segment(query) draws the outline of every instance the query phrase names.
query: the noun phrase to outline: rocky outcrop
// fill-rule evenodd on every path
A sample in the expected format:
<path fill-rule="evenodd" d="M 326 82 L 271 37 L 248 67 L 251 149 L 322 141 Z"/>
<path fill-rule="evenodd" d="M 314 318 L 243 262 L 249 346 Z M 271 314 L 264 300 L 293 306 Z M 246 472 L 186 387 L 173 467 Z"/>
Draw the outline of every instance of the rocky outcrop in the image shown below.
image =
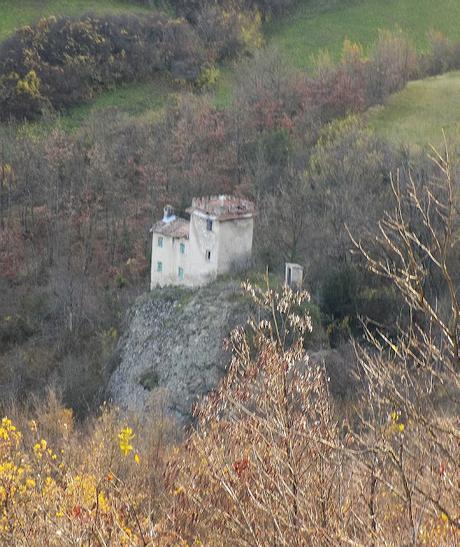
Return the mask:
<path fill-rule="evenodd" d="M 128 314 L 126 331 L 120 340 L 109 372 L 108 397 L 120 408 L 140 414 L 151 411 L 157 395 L 161 394 L 166 412 L 181 423 L 189 421 L 192 407 L 199 397 L 216 387 L 226 370 L 230 357 L 223 347 L 223 342 L 234 327 L 245 322 L 249 312 L 249 304 L 242 295 L 237 282 L 220 282 L 195 290 L 191 290 L 174 287 L 155 290 L 140 297 Z"/>

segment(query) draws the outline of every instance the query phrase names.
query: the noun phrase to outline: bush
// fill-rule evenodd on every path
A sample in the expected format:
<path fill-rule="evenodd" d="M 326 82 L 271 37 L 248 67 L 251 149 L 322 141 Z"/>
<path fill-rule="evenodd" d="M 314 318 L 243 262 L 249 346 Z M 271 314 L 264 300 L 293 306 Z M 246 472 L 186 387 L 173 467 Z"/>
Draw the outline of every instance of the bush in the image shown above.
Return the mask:
<path fill-rule="evenodd" d="M 345 40 L 342 52 L 342 59 L 338 64 L 334 63 L 328 53 L 321 54 L 317 61 L 315 74 L 308 79 L 310 106 L 319 111 L 323 123 L 350 113 L 363 111 L 370 106 L 381 103 L 389 95 L 402 89 L 410 78 L 416 74 L 417 64 L 417 59 L 414 48 L 402 32 L 381 31 L 370 58 L 366 57 L 362 47 L 358 44 Z"/>
<path fill-rule="evenodd" d="M 157 73 L 180 69 L 183 79 L 196 79 L 206 58 L 202 42 L 190 25 L 184 21 L 172 20 L 158 13 L 144 18 L 133 16 L 101 16 L 86 15 L 80 18 L 54 17 L 43 19 L 33 27 L 25 27 L 0 46 L 0 119 L 37 117 L 47 106 L 59 110 L 89 99 L 101 91 L 120 83 L 146 79 Z"/>
<path fill-rule="evenodd" d="M 34 331 L 31 325 L 22 316 L 14 314 L 16 315 L 8 315 L 0 318 L 0 345 L 3 351 L 10 346 L 23 342 L 33 335 Z"/>
<path fill-rule="evenodd" d="M 170 3 L 175 9 L 178 14 L 185 17 L 192 22 L 196 22 L 199 17 L 201 10 L 217 5 L 226 10 L 234 10 L 250 12 L 258 11 L 265 19 L 273 15 L 278 15 L 284 13 L 293 6 L 298 3 L 298 0 L 203 0 L 170 0 Z"/>
<path fill-rule="evenodd" d="M 432 30 L 428 34 L 428 39 L 429 45 L 428 52 L 421 56 L 419 69 L 421 76 L 431 76 L 440 74 L 452 70 L 460 68 L 460 42 L 452 42 L 440 32 Z"/>
<path fill-rule="evenodd" d="M 233 7 L 225 8 L 215 5 L 211 5 L 203 8 L 196 17 L 195 27 L 199 35 L 208 49 L 219 59 L 235 56 L 241 52 L 250 51 L 260 46 L 262 42 L 262 38 L 260 29 L 261 23 L 261 19 L 258 13 L 248 12 L 239 10 Z"/>
<path fill-rule="evenodd" d="M 30 411 L 19 411 L 14 422 L 5 416 L 0 422 L 0 503 L 2 510 L 0 517 L 0 542 L 5 545 L 33 544 L 48 545 L 66 545 L 106 541 L 118 545 L 147 544 L 154 536 L 153 525 L 159 514 L 159 502 L 163 489 L 162 473 L 166 462 L 166 439 L 171 430 L 165 421 L 143 427 L 132 420 L 129 425 L 112 410 L 103 407 L 100 416 L 86 423 L 86 427 L 78 427 L 71 411 L 60 404 L 56 396 L 51 393 L 46 401 Z"/>
<path fill-rule="evenodd" d="M 412 45 L 402 32 L 381 31 L 369 63 L 367 76 L 368 84 L 367 93 L 370 105 L 380 103 L 389 95 L 401 90 L 415 73 L 417 62 L 415 51 Z"/>

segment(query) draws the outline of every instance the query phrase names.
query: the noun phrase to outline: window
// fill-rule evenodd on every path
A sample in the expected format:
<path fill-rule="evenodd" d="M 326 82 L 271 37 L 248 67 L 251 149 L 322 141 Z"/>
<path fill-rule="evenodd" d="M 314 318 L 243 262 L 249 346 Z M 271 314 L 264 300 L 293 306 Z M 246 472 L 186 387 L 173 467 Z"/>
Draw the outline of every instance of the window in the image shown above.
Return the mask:
<path fill-rule="evenodd" d="M 185 245 L 184 243 L 180 243 L 179 250 L 180 250 L 180 254 L 185 254 Z"/>
<path fill-rule="evenodd" d="M 163 246 L 163 237 L 158 237 L 158 247 L 162 248 Z"/>
<path fill-rule="evenodd" d="M 157 262 L 157 272 L 160 272 L 160 274 L 163 270 L 163 265 L 161 261 Z"/>
<path fill-rule="evenodd" d="M 213 225 L 213 221 L 211 219 L 207 219 L 207 229 L 208 231 L 212 231 Z"/>
<path fill-rule="evenodd" d="M 178 275 L 179 279 L 183 279 L 184 277 L 184 272 L 183 268 L 179 267 L 178 270 Z"/>
<path fill-rule="evenodd" d="M 209 261 L 211 260 L 211 252 L 210 250 L 206 250 L 206 260 Z"/>

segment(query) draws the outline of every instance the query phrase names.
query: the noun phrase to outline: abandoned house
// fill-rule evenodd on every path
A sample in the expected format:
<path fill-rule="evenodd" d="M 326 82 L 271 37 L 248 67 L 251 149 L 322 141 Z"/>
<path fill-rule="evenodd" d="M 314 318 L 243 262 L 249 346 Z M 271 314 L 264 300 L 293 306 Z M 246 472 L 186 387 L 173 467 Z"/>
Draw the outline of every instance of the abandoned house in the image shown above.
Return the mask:
<path fill-rule="evenodd" d="M 253 229 L 255 210 L 252 202 L 233 196 L 220 195 L 213 197 L 193 198 L 191 207 L 185 211 L 190 215 L 190 221 L 176 216 L 171 206 L 164 207 L 164 218 L 151 228 L 152 237 L 151 290 L 156 286 L 181 285 L 192 287 L 205 284 L 214 279 L 219 275 L 243 269 L 249 265 L 252 253 Z"/>

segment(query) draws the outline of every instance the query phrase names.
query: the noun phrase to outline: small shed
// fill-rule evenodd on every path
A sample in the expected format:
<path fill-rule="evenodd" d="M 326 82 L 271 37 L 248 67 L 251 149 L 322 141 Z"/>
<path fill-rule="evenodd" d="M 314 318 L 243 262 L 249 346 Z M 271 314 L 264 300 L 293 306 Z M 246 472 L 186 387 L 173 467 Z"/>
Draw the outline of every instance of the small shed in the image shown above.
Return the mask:
<path fill-rule="evenodd" d="M 303 268 L 301 265 L 294 263 L 286 263 L 285 270 L 285 284 L 290 287 L 294 289 L 299 289 L 302 287 L 303 279 Z"/>

